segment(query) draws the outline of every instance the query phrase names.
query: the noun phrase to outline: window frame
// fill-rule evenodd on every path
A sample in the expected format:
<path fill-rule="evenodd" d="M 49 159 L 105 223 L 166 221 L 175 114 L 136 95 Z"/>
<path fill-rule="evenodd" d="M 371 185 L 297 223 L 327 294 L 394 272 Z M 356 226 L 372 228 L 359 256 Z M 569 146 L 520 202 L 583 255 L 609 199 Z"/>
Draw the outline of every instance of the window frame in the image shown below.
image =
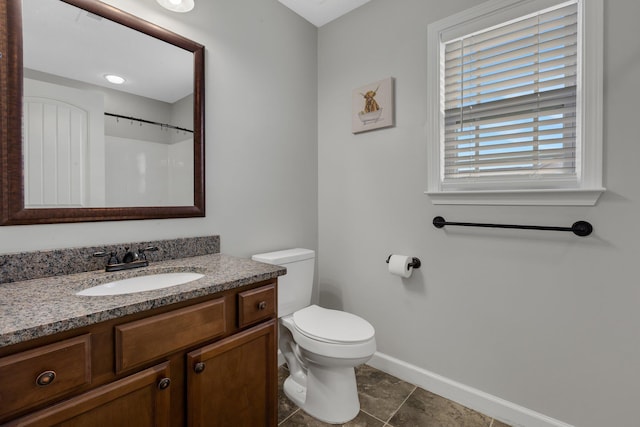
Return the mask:
<path fill-rule="evenodd" d="M 427 74 L 428 148 L 428 188 L 425 192 L 434 204 L 531 205 L 594 205 L 605 190 L 602 185 L 603 128 L 602 123 L 603 81 L 603 0 L 578 0 L 579 55 L 578 60 L 579 72 L 577 108 L 579 127 L 580 149 L 576 156 L 576 169 L 580 171 L 577 179 L 565 179 L 547 180 L 543 183 L 531 179 L 500 177 L 480 180 L 458 186 L 443 183 L 443 167 L 444 113 L 440 107 L 444 96 L 441 92 L 441 66 L 444 56 L 444 42 L 567 2 L 563 0 L 491 0 L 428 25 Z"/>

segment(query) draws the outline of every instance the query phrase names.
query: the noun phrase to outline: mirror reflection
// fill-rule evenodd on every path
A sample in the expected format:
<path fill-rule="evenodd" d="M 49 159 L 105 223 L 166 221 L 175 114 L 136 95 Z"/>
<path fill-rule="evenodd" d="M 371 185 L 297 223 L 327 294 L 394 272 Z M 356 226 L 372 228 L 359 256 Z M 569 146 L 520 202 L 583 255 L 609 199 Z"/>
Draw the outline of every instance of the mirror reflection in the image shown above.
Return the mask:
<path fill-rule="evenodd" d="M 23 0 L 23 150 L 24 204 L 27 209 L 57 208 L 169 206 L 194 206 L 194 53 L 58 0 Z"/>

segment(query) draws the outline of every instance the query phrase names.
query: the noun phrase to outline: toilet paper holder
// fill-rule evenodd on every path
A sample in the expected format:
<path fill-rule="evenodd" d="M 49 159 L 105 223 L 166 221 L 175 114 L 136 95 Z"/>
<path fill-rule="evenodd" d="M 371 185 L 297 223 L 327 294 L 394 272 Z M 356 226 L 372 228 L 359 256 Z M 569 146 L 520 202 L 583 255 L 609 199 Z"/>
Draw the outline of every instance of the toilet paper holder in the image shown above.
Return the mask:
<path fill-rule="evenodd" d="M 412 257 L 412 262 L 407 265 L 415 269 L 420 268 L 421 264 L 421 260 L 416 257 Z M 386 260 L 387 265 L 388 264 L 392 255 L 390 254 Z"/>

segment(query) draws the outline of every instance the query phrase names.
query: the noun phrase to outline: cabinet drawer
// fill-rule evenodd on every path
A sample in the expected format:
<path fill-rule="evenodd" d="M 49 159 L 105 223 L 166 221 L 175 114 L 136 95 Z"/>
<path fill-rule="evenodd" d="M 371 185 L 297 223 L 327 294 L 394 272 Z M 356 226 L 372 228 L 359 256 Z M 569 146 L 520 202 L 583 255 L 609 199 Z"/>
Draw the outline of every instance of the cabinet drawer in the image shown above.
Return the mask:
<path fill-rule="evenodd" d="M 222 335 L 226 332 L 225 311 L 224 298 L 214 300 L 177 310 L 121 325 L 115 327 L 116 365 L 116 373 L 169 354 L 197 343 Z"/>
<path fill-rule="evenodd" d="M 76 337 L 9 356 L 0 359 L 0 415 L 4 415 L 45 402 L 91 382 L 91 354 L 90 333 Z"/>
<path fill-rule="evenodd" d="M 170 366 L 168 361 L 158 365 L 66 400 L 3 425 L 7 427 L 79 426 L 107 426 L 166 427 L 170 426 L 170 395 L 171 391 Z"/>
<path fill-rule="evenodd" d="M 239 327 L 247 326 L 275 315 L 276 311 L 276 289 L 275 285 L 270 285 L 243 292 L 238 294 L 238 323 Z"/>

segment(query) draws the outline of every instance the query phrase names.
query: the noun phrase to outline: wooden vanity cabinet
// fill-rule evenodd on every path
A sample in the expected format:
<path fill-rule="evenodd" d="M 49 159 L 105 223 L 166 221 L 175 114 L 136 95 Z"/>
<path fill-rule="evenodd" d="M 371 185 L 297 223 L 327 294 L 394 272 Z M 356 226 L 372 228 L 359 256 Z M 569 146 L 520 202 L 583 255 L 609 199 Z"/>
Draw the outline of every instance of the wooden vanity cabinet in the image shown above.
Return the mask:
<path fill-rule="evenodd" d="M 11 383 L 0 381 L 0 425 L 9 426 L 171 426 L 277 426 L 277 335 L 276 278 L 268 281 L 104 322 L 0 349 L 0 371 Z M 38 372 L 57 371 L 50 384 L 42 386 L 35 385 Z"/>

